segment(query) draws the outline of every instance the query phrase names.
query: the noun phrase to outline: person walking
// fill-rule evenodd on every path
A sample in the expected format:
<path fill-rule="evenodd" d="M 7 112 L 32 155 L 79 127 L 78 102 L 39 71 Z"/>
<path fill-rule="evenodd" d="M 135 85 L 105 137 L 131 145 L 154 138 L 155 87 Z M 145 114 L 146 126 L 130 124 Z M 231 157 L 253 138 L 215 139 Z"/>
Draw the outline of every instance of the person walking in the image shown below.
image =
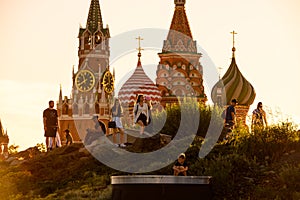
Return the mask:
<path fill-rule="evenodd" d="M 263 129 L 263 128 L 268 126 L 268 124 L 266 118 L 266 113 L 263 109 L 263 105 L 262 102 L 260 102 L 257 104 L 257 108 L 253 110 L 252 115 L 252 128 L 257 129 Z"/>
<path fill-rule="evenodd" d="M 55 101 L 51 100 L 49 102 L 49 107 L 43 111 L 43 117 L 44 131 L 45 131 L 44 135 L 46 138 L 46 143 L 47 151 L 51 150 L 56 147 L 55 141 L 56 135 L 59 130 L 58 115 L 57 111 L 58 110 L 54 109 L 54 102 Z M 49 138 L 50 139 L 53 141 L 51 145 L 50 143 Z"/>
<path fill-rule="evenodd" d="M 147 126 L 149 121 L 149 116 L 148 107 L 146 103 L 144 101 L 144 96 L 142 95 L 138 95 L 138 97 L 136 103 L 134 107 L 133 114 L 134 112 L 134 122 L 135 124 L 139 124 L 140 128 L 140 134 L 143 135 L 144 133 L 145 126 Z"/>
<path fill-rule="evenodd" d="M 120 147 L 126 147 L 126 145 L 124 143 L 124 129 L 121 121 L 121 117 L 123 114 L 122 107 L 121 107 L 119 99 L 116 98 L 114 102 L 114 104 L 112 108 L 112 121 L 115 121 L 117 127 L 113 128 L 113 143 Z M 118 130 L 120 134 L 119 140 L 119 144 L 117 144 L 116 138 L 116 134 Z"/>

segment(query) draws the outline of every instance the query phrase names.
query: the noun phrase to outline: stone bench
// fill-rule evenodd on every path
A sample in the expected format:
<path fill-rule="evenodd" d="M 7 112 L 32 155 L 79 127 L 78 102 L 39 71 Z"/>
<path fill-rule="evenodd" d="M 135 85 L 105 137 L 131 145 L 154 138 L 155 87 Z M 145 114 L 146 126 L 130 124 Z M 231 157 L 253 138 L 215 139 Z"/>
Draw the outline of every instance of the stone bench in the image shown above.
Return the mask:
<path fill-rule="evenodd" d="M 112 192 L 112 200 L 153 200 L 188 200 L 195 199 L 207 200 L 212 199 L 211 184 L 211 176 L 182 176 L 160 175 L 132 175 L 130 176 L 111 176 Z"/>

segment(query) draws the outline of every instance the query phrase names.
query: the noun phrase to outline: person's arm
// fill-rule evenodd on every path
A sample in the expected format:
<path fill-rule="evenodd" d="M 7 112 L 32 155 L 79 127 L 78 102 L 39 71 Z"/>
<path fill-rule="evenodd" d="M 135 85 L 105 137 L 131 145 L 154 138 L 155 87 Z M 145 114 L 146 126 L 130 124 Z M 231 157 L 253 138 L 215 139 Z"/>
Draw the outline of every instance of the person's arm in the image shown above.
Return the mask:
<path fill-rule="evenodd" d="M 149 122 L 149 113 L 148 104 L 144 103 L 146 104 L 146 112 L 147 120 L 146 121 L 148 125 Z"/>
<path fill-rule="evenodd" d="M 266 114 L 264 110 L 263 112 L 263 117 L 266 127 L 268 126 L 267 119 L 266 118 Z"/>
<path fill-rule="evenodd" d="M 56 118 L 57 122 L 57 132 L 59 132 L 60 128 L 59 119 L 57 110 L 56 112 L 57 120 Z"/>
<path fill-rule="evenodd" d="M 47 118 L 44 116 L 43 118 L 44 130 L 47 131 L 47 127 L 46 124 Z"/>
<path fill-rule="evenodd" d="M 234 123 L 236 122 L 236 117 L 234 112 L 232 110 L 231 112 L 231 116 Z"/>
<path fill-rule="evenodd" d="M 180 172 L 180 170 L 178 166 L 174 165 L 173 168 L 174 171 L 179 172 Z"/>
<path fill-rule="evenodd" d="M 256 119 L 256 115 L 254 111 L 252 114 L 252 125 L 253 125 Z"/>

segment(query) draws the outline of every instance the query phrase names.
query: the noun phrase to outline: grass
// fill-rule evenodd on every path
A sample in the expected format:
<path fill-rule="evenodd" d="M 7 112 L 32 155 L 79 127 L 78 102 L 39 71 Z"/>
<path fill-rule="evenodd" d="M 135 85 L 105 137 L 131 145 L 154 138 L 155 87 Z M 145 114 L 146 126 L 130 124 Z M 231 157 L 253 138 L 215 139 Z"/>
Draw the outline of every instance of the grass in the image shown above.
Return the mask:
<path fill-rule="evenodd" d="M 239 128 L 234 131 L 228 142 L 219 141 L 205 158 L 201 159 L 197 156 L 203 143 L 203 132 L 208 127 L 199 129 L 196 137 L 186 152 L 189 169 L 187 174 L 195 176 L 208 175 L 213 177 L 212 186 L 214 196 L 213 199 L 249 199 L 253 200 L 268 199 L 289 199 L 293 200 L 300 199 L 300 134 L 291 123 L 281 123 L 253 133 L 244 128 Z M 43 152 L 43 144 L 38 145 L 23 152 L 15 152 L 9 156 L 23 157 L 25 161 L 13 166 L 4 161 L 0 161 L 0 200 L 15 199 L 21 200 L 32 199 L 38 200 L 43 199 L 101 199 L 106 200 L 111 199 L 112 189 L 110 182 L 110 176 L 127 174 L 107 167 L 94 158 L 79 143 L 57 149 L 47 153 Z M 211 108 L 199 108 L 202 118 L 200 123 L 208 124 L 212 113 L 217 116 L 217 112 Z M 172 164 L 157 171 L 146 174 L 172 175 Z M 164 128 L 165 132 L 168 128 L 175 129 L 176 127 L 167 123 L 172 119 L 167 117 L 167 122 Z M 172 118 L 178 117 L 178 108 L 172 107 Z"/>

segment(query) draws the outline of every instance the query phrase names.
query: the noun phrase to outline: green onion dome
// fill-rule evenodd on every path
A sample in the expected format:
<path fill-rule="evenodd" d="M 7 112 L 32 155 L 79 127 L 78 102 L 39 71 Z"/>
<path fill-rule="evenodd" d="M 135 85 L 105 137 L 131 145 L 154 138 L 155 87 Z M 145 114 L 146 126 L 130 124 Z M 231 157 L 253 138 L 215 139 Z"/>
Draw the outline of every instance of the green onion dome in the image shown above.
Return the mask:
<path fill-rule="evenodd" d="M 215 85 L 212 90 L 211 94 L 212 100 L 215 104 L 222 105 L 230 105 L 230 103 L 232 99 L 236 99 L 238 100 L 238 104 L 241 105 L 249 106 L 253 103 L 256 96 L 256 95 L 255 91 L 253 87 L 246 79 L 242 74 L 239 69 L 236 63 L 234 54 L 235 48 L 233 48 L 233 56 L 232 61 L 229 68 L 225 74 Z"/>

